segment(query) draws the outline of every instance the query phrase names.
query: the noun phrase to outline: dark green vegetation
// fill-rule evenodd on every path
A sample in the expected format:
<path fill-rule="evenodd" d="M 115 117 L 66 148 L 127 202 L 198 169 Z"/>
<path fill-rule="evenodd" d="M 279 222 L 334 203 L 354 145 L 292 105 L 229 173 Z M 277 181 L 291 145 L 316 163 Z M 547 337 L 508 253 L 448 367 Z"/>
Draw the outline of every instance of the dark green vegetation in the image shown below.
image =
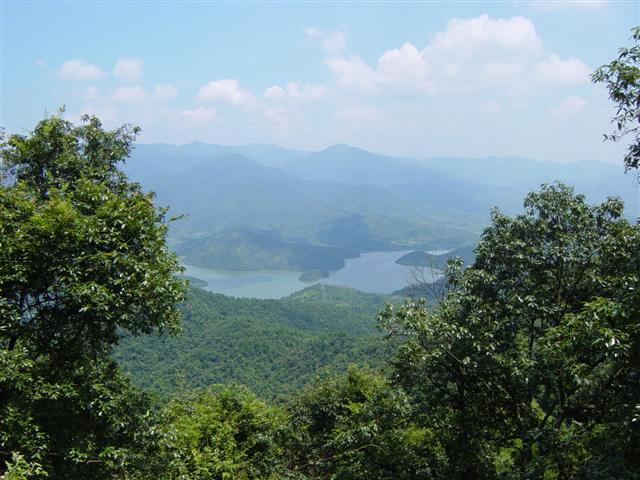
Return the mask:
<path fill-rule="evenodd" d="M 123 335 L 134 345 L 131 335 L 177 329 L 184 289 L 175 255 L 167 252 L 164 216 L 145 193 L 119 173 L 116 163 L 126 157 L 136 130 L 103 131 L 98 120 L 89 116 L 79 128 L 55 116 L 44 119 L 29 136 L 12 136 L 1 148 L 3 163 L 0 197 L 0 470 L 3 479 L 234 479 L 363 480 L 367 479 L 502 480 L 640 479 L 640 224 L 623 218 L 623 201 L 614 197 L 594 206 L 563 184 L 546 185 L 525 197 L 523 214 L 510 216 L 495 208 L 475 250 L 471 265 L 454 258 L 445 265 L 445 295 L 436 303 L 418 299 L 384 307 L 377 324 L 392 340 L 393 358 L 385 371 L 351 368 L 341 375 L 330 373 L 277 403 L 267 404 L 244 387 L 214 386 L 189 391 L 189 377 L 170 400 L 155 405 L 121 373 L 109 354 Z M 210 339 L 215 345 L 198 345 L 205 361 L 227 347 L 218 334 L 238 329 L 250 337 L 232 355 L 276 355 L 301 344 L 370 336 L 369 310 L 384 299 L 343 289 L 314 287 L 279 301 L 238 300 L 193 289 L 183 308 L 186 334 Z M 321 348 L 299 349 L 296 365 L 313 362 L 325 350 L 337 352 L 324 344 Z M 368 359 L 381 354 L 380 339 L 365 348 Z M 282 342 L 273 350 L 256 338 L 263 335 Z M 159 345 L 164 354 L 183 358 L 184 352 Z"/>
<path fill-rule="evenodd" d="M 375 316 L 391 298 L 340 287 L 316 285 L 279 300 L 266 300 L 234 298 L 197 289 L 190 289 L 188 299 L 183 308 L 183 332 L 179 337 L 155 336 L 124 338 L 113 354 L 125 371 L 131 373 L 135 384 L 165 396 L 182 387 L 198 388 L 217 383 L 234 383 L 246 385 L 264 398 L 270 398 L 294 392 L 313 379 L 319 371 L 341 371 L 351 363 L 365 363 L 378 368 L 389 358 L 389 349 L 376 329 Z"/>
<path fill-rule="evenodd" d="M 615 129 L 613 134 L 605 135 L 605 139 L 616 142 L 625 137 L 630 138 L 630 143 L 624 159 L 626 171 L 640 168 L 640 120 L 638 100 L 640 96 L 640 26 L 632 29 L 633 39 L 636 44 L 629 48 L 621 48 L 617 59 L 597 69 L 592 76 L 593 81 L 597 83 L 604 83 L 609 91 L 609 97 L 617 106 L 616 116 L 612 119 Z"/>
<path fill-rule="evenodd" d="M 109 356 L 111 346 L 118 341 L 120 333 L 140 334 L 158 330 L 176 330 L 180 327 L 177 303 L 183 299 L 184 283 L 177 279 L 178 258 L 167 250 L 165 240 L 167 230 L 163 212 L 155 209 L 152 195 L 143 193 L 138 185 L 127 181 L 116 165 L 128 155 L 137 130 L 125 127 L 108 133 L 95 117 L 86 117 L 78 128 L 56 115 L 41 121 L 29 136 L 13 135 L 2 146 L 2 173 L 0 195 L 0 466 L 8 479 L 48 475 L 55 478 L 110 478 L 142 463 L 153 436 L 145 396 L 131 387 Z"/>
<path fill-rule="evenodd" d="M 380 318 L 388 333 L 405 339 L 394 362 L 399 384 L 428 408 L 430 419 L 441 419 L 447 428 L 440 436 L 454 461 L 450 466 L 450 478 L 636 478 L 640 468 L 637 452 L 640 440 L 637 418 L 640 395 L 640 252 L 632 246 L 640 240 L 640 226 L 621 219 L 622 203 L 614 198 L 598 206 L 590 206 L 568 188 L 559 184 L 529 195 L 525 201 L 526 213 L 512 219 L 496 210 L 478 245 L 474 264 L 463 270 L 451 263 L 448 274 L 451 289 L 447 298 L 431 312 L 419 301 L 397 310 L 389 306 Z"/>

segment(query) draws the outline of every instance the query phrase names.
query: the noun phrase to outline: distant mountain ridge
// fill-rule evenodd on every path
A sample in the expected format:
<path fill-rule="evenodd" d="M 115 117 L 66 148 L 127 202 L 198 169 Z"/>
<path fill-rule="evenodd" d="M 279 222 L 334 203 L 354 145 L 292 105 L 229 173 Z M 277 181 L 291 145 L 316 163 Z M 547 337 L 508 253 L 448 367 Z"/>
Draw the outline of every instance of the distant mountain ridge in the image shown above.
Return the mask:
<path fill-rule="evenodd" d="M 346 145 L 336 145 L 318 152 L 307 152 L 260 144 L 228 146 L 195 143 L 179 146 L 161 144 L 137 145 L 124 170 L 146 189 L 156 191 L 159 205 L 169 205 L 173 214 L 185 214 L 187 218 L 171 225 L 171 238 L 178 251 L 193 256 L 196 244 L 212 253 L 208 259 L 205 253 L 197 255 L 200 265 L 245 270 L 259 267 L 270 255 L 278 259 L 279 268 L 292 268 L 304 254 L 296 245 L 312 251 L 343 249 L 360 252 L 380 250 L 426 250 L 443 247 L 450 249 L 472 245 L 488 221 L 490 208 L 497 206 L 511 215 L 521 210 L 523 197 L 542 183 L 559 179 L 573 185 L 591 201 L 601 201 L 608 195 L 619 195 L 628 206 L 629 218 L 638 217 L 638 196 L 631 177 L 625 177 L 621 167 L 597 162 L 564 164 L 517 158 L 436 158 L 424 160 L 380 155 Z M 222 232 L 239 232 L 238 245 L 251 243 L 250 231 L 275 233 L 281 236 L 282 245 L 253 256 L 239 253 L 231 241 L 223 241 Z M 332 259 L 328 264 L 311 266 L 325 271 L 336 266 Z"/>

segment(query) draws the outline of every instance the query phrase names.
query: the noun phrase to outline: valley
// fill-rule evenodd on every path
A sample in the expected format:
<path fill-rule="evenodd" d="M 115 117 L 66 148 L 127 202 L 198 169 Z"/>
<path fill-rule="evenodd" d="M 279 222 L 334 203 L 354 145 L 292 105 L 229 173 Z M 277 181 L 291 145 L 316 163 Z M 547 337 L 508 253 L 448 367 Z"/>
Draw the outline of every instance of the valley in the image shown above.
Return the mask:
<path fill-rule="evenodd" d="M 390 293 L 406 287 L 411 267 L 443 266 L 447 256 L 425 255 L 419 252 L 453 251 L 468 262 L 473 258 L 472 250 L 490 219 L 489 211 L 493 206 L 510 215 L 522 212 L 521 198 L 544 183 L 562 180 L 573 185 L 591 201 L 600 201 L 613 194 L 625 200 L 628 219 L 639 215 L 638 189 L 615 165 L 599 162 L 557 163 L 512 157 L 420 159 L 380 155 L 346 145 L 335 145 L 313 153 L 264 144 L 226 146 L 196 142 L 184 145 L 138 144 L 124 167 L 126 172 L 146 189 L 156 192 L 158 204 L 170 206 L 169 214 L 180 218 L 170 224 L 170 243 L 187 267 L 187 274 L 208 282 L 207 289 L 236 297 L 280 298 L 315 283 L 346 286 L 369 292 Z"/>

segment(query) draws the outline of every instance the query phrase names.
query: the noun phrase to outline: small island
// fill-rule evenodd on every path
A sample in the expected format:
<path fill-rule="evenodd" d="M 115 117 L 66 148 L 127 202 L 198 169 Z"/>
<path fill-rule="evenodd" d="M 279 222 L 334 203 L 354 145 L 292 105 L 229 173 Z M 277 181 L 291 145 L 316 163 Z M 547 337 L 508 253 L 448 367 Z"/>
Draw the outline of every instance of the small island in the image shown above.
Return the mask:
<path fill-rule="evenodd" d="M 404 255 L 398 259 L 395 263 L 400 265 L 411 266 L 428 266 L 428 261 L 432 262 L 433 256 L 429 255 L 423 251 L 414 251 Z"/>
<path fill-rule="evenodd" d="M 399 258 L 395 263 L 406 266 L 425 267 L 440 269 L 444 267 L 449 259 L 457 257 L 461 258 L 466 265 L 472 264 L 475 261 L 474 246 L 463 246 L 447 252 L 436 255 L 422 251 L 414 251 L 406 254 Z"/>

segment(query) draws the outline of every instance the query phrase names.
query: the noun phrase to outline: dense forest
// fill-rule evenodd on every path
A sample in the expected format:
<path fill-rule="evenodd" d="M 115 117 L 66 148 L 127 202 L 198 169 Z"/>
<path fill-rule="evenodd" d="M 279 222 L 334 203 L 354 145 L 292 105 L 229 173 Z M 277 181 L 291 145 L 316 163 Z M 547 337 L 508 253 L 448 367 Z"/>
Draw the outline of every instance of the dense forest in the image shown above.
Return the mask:
<path fill-rule="evenodd" d="M 114 357 L 126 372 L 130 373 L 135 383 L 164 397 L 180 388 L 201 388 L 213 384 L 243 384 L 263 398 L 275 398 L 296 392 L 320 373 L 343 371 L 349 364 L 363 364 L 381 368 L 390 358 L 392 350 L 376 327 L 375 317 L 386 303 L 400 303 L 399 298 L 364 293 L 343 287 L 316 285 L 281 299 L 265 300 L 229 297 L 195 288 L 189 289 L 187 301 L 181 306 L 183 330 L 179 336 L 156 335 L 127 337 L 115 348 Z"/>
<path fill-rule="evenodd" d="M 640 471 L 640 223 L 625 219 L 623 202 L 615 196 L 594 205 L 565 183 L 546 184 L 525 196 L 522 213 L 510 216 L 495 208 L 468 263 L 454 256 L 445 262 L 442 297 L 398 299 L 317 285 L 280 300 L 235 299 L 188 287 L 177 256 L 167 247 L 168 212 L 155 206 L 154 196 L 127 178 L 118 165 L 128 157 L 139 130 L 128 126 L 109 131 L 92 115 L 75 125 L 58 114 L 45 117 L 30 133 L 3 139 L 0 199 L 0 470 L 2 478 L 245 479 L 639 479 Z M 632 138 L 623 163 L 631 173 L 639 168 L 640 29 L 634 29 L 635 46 L 621 51 L 618 59 L 596 71 L 593 81 L 605 83 L 618 109 L 612 138 Z M 210 385 L 231 380 L 250 385 Z"/>

